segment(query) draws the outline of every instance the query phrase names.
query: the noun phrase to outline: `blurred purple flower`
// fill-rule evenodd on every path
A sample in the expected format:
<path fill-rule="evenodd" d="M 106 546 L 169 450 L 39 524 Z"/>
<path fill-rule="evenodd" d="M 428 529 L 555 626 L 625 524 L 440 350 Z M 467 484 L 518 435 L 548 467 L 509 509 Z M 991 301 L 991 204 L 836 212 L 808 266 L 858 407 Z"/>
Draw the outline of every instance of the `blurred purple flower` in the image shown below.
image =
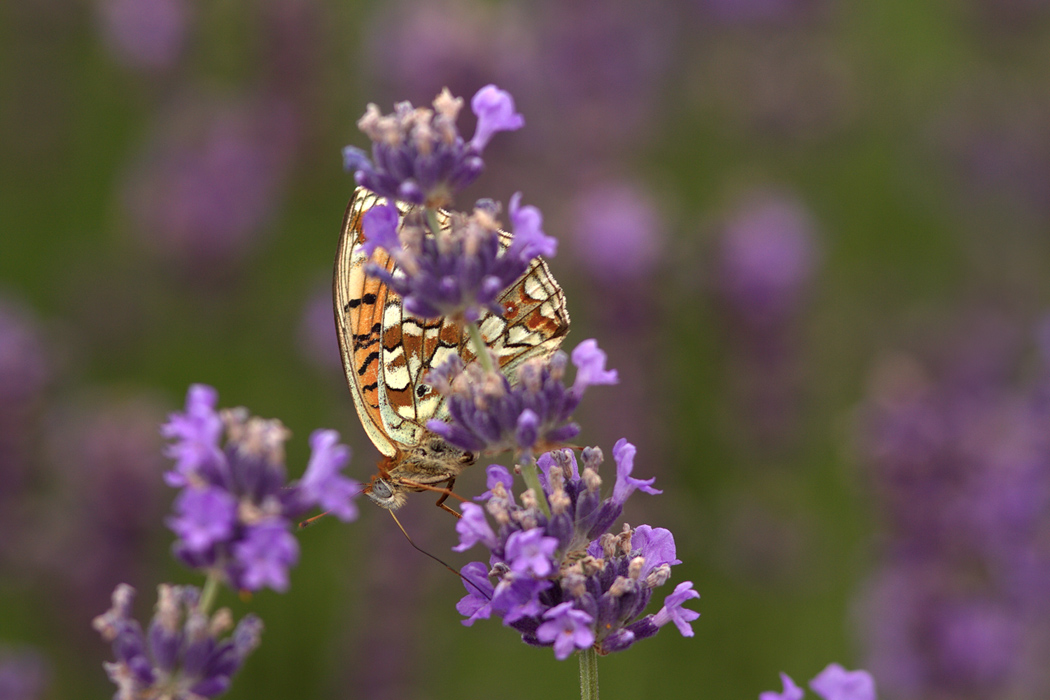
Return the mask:
<path fill-rule="evenodd" d="M 1032 219 L 1040 226 L 1050 219 L 1050 140 L 1046 133 L 1046 124 L 1050 116 L 1050 102 L 1031 91 L 1009 92 L 1000 85 L 979 82 L 954 99 L 944 116 L 936 118 L 931 126 L 935 141 L 944 154 L 952 174 L 961 186 L 960 202 L 971 210 L 975 203 L 992 208 L 993 214 L 1009 213 Z"/>
<path fill-rule="evenodd" d="M 819 695 L 826 700 L 876 700 L 874 680 L 869 672 L 862 670 L 848 671 L 837 663 L 831 663 L 824 670 L 811 680 L 810 687 Z"/>
<path fill-rule="evenodd" d="M 538 16 L 539 78 L 532 83 L 538 93 L 531 101 L 550 105 L 549 110 L 537 109 L 535 124 L 554 145 L 549 152 L 562 155 L 569 166 L 577 170 L 585 163 L 593 166 L 593 159 L 579 157 L 581 149 L 597 158 L 606 159 L 630 150 L 654 130 L 650 128 L 670 60 L 668 36 L 673 34 L 675 26 L 662 5 L 633 0 L 581 0 L 573 3 L 543 2 Z"/>
<path fill-rule="evenodd" d="M 339 444 L 337 432 L 320 430 L 311 435 L 311 457 L 303 479 L 287 484 L 284 460 L 284 443 L 290 434 L 280 421 L 251 417 L 244 408 L 216 412 L 217 394 L 213 388 L 194 384 L 188 392 L 185 412 L 172 414 L 162 432 L 175 440 L 166 453 L 177 460 L 176 469 L 168 473 L 169 484 L 185 488 L 175 502 L 177 517 L 168 520 L 168 525 L 179 537 L 174 546 L 175 557 L 191 568 L 223 573 L 231 587 L 253 590 L 268 586 L 282 592 L 288 588 L 288 571 L 298 560 L 298 542 L 290 533 L 291 521 L 319 505 L 346 522 L 355 519 L 358 511 L 351 501 L 360 493 L 360 484 L 339 474 L 349 458 L 349 449 Z M 215 420 L 221 421 L 226 443 L 219 448 L 222 435 L 214 435 Z M 196 459 L 201 443 L 209 447 L 206 459 Z"/>
<path fill-rule="evenodd" d="M 160 258 L 193 279 L 225 277 L 259 244 L 259 239 L 272 215 L 279 209 L 298 135 L 297 118 L 290 104 L 272 96 L 224 103 L 207 99 L 181 103 L 162 124 L 127 178 L 125 204 L 135 231 Z"/>
<path fill-rule="evenodd" d="M 193 14 L 193 9 L 187 0 L 97 0 L 98 19 L 105 42 L 115 58 L 130 68 L 150 72 L 170 70 L 182 55 Z"/>
<path fill-rule="evenodd" d="M 803 205 L 793 197 L 772 192 L 755 191 L 748 194 L 736 207 L 723 225 L 720 238 L 719 273 L 719 287 L 723 298 L 732 314 L 747 325 L 759 327 L 780 325 L 797 314 L 816 270 L 818 254 L 813 221 Z"/>
<path fill-rule="evenodd" d="M 239 569 L 238 578 L 244 587 L 250 590 L 258 590 L 264 587 L 269 587 L 279 592 L 285 592 L 288 588 L 288 572 L 298 562 L 299 548 L 297 539 L 290 533 L 286 523 L 277 518 L 247 527 L 244 537 L 232 545 L 232 555 Z"/>
<path fill-rule="evenodd" d="M 52 409 L 47 423 L 46 438 L 48 449 L 46 465 L 53 490 L 51 501 L 53 506 L 33 529 L 29 553 L 23 559 L 29 570 L 55 587 L 51 595 L 62 604 L 62 614 L 72 617 L 90 616 L 103 606 L 114 586 L 121 581 L 141 582 L 147 571 L 156 540 L 161 531 L 164 496 L 160 477 L 165 467 L 158 427 L 164 415 L 161 405 L 147 396 L 109 396 L 104 394 L 85 396 Z"/>
<path fill-rule="evenodd" d="M 0 700 L 43 700 L 49 681 L 49 669 L 46 660 L 38 653 L 28 648 L 20 648 L 16 649 L 0 647 Z"/>
<path fill-rule="evenodd" d="M 199 609 L 200 590 L 194 587 L 163 584 L 159 587 L 155 614 L 146 633 L 132 615 L 134 588 L 122 583 L 113 591 L 111 609 L 94 619 L 93 626 L 105 640 L 112 643 L 115 661 L 103 664 L 118 691 L 114 697 L 122 700 L 128 698 L 167 697 L 175 700 L 216 697 L 229 689 L 231 678 L 261 641 L 262 623 L 256 616 L 249 614 L 240 621 L 229 637 L 221 638 L 234 625 L 230 610 L 222 608 L 211 616 Z"/>
<path fill-rule="evenodd" d="M 528 18 L 513 4 L 494 4 L 470 0 L 416 0 L 412 2 L 386 2 L 368 32 L 367 57 L 373 65 L 370 75 L 376 75 L 385 93 L 418 103 L 428 100 L 444 86 L 457 95 L 473 93 L 479 86 L 498 81 L 516 89 L 535 77 L 535 48 Z"/>
<path fill-rule="evenodd" d="M 304 303 L 300 319 L 298 337 L 300 355 L 308 362 L 319 370 L 326 372 L 337 372 L 341 375 L 343 369 L 333 316 L 331 282 L 313 293 Z"/>
<path fill-rule="evenodd" d="M 998 343 L 986 343 L 987 324 L 971 325 L 972 336 L 957 339 L 936 363 L 937 372 L 927 371 L 919 361 L 905 358 L 886 363 L 877 374 L 872 395 L 859 412 L 861 444 L 887 531 L 883 566 L 859 598 L 871 668 L 883 685 L 905 700 L 933 696 L 958 697 L 1043 696 L 1050 688 L 1032 663 L 1050 650 L 1050 608 L 1044 600 L 1050 581 L 1050 557 L 1044 545 L 1050 533 L 1050 406 L 1045 399 L 1047 372 L 1021 383 L 998 367 L 1005 361 Z M 979 358 L 990 351 L 994 360 Z"/>
<path fill-rule="evenodd" d="M 864 670 L 848 671 L 836 663 L 831 663 L 810 682 L 810 688 L 824 700 L 876 700 L 875 685 L 871 674 Z M 762 692 L 759 696 L 759 700 L 802 700 L 804 692 L 786 673 L 780 673 L 784 691 L 779 693 L 771 691 Z"/>
<path fill-rule="evenodd" d="M 575 205 L 573 243 L 579 262 L 586 267 L 592 276 L 610 285 L 620 285 L 648 280 L 664 254 L 665 232 L 657 210 L 647 194 L 635 185 L 624 182 L 608 182 L 588 188 L 578 196 Z"/>
<path fill-rule="evenodd" d="M 783 687 L 783 691 L 779 693 L 772 691 L 767 691 L 760 693 L 759 700 L 802 700 L 804 694 L 804 690 L 796 685 L 792 679 L 782 671 L 780 675 Z"/>
<path fill-rule="evenodd" d="M 52 371 L 39 324 L 30 313 L 13 300 L 0 297 L 0 522 L 7 521 L 6 515 L 16 516 L 15 505 L 29 477 L 29 455 L 34 436 L 34 417 L 39 411 L 45 389 Z M 8 532 L 15 527 L 13 522 L 3 528 Z M 0 545 L 0 551 L 6 548 Z"/>

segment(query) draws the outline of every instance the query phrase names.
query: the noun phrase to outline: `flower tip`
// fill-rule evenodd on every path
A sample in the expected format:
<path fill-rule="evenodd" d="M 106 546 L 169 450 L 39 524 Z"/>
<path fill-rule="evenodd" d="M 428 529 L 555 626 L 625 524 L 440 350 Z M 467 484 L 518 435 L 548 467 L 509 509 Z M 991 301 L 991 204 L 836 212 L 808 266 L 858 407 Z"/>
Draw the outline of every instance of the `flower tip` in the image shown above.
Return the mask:
<path fill-rule="evenodd" d="M 371 161 L 363 150 L 357 147 L 348 145 L 342 149 L 343 167 L 344 171 L 356 173 L 363 170 L 369 170 L 372 166 Z"/>
<path fill-rule="evenodd" d="M 519 129 L 524 126 L 524 119 L 522 115 L 516 112 L 513 98 L 510 93 L 497 87 L 493 84 L 489 84 L 478 90 L 471 100 L 471 107 L 478 119 L 476 131 L 471 141 L 471 146 L 475 151 L 480 152 L 484 149 L 493 134 L 500 131 L 510 131 Z"/>

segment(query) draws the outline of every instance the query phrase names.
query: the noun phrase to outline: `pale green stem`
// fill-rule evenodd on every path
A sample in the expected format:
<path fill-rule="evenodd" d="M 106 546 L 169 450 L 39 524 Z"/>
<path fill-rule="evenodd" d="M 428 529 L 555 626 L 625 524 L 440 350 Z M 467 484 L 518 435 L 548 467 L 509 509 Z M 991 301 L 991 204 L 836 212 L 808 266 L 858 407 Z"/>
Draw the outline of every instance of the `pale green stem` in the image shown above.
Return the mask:
<path fill-rule="evenodd" d="M 539 471 L 534 457 L 530 457 L 529 461 L 521 465 L 521 472 L 526 485 L 533 493 L 538 505 L 547 518 L 551 519 L 551 513 L 539 479 Z"/>
<path fill-rule="evenodd" d="M 215 572 L 209 572 L 203 588 L 199 602 L 198 609 L 207 616 L 217 597 L 221 580 L 221 575 Z"/>
<path fill-rule="evenodd" d="M 494 372 L 495 370 L 488 348 L 477 325 L 472 322 L 466 322 L 466 327 L 470 336 L 477 357 L 486 373 Z"/>
<path fill-rule="evenodd" d="M 581 700 L 598 700 L 599 695 L 598 686 L 597 652 L 593 646 L 578 652 L 580 668 Z"/>

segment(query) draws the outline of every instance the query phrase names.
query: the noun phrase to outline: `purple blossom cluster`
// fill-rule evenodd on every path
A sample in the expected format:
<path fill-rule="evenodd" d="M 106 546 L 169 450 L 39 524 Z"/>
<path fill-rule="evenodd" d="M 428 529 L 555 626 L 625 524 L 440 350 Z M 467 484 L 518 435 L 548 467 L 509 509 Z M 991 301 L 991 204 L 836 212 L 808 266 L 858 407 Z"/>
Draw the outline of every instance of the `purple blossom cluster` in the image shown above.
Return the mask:
<path fill-rule="evenodd" d="M 199 608 L 200 592 L 196 587 L 160 585 L 155 614 L 146 632 L 131 615 L 135 590 L 123 583 L 114 590 L 111 610 L 95 618 L 92 626 L 112 645 L 116 661 L 104 664 L 109 677 L 119 687 L 114 700 L 134 700 L 138 698 L 170 698 L 174 700 L 192 700 L 215 697 L 228 690 L 232 677 L 259 643 L 263 625 L 256 616 L 248 614 L 234 628 L 231 611 L 224 608 L 209 616 Z M 222 638 L 232 628 L 231 635 Z"/>
<path fill-rule="evenodd" d="M 577 369 L 574 383 L 567 388 L 563 380 L 567 357 L 561 350 L 548 359 L 537 358 L 521 364 L 513 383 L 502 373 L 485 371 L 478 362 L 465 365 L 459 356 L 452 355 L 446 363 L 430 372 L 428 380 L 446 399 L 451 420 L 447 422 L 435 420 L 428 421 L 427 428 L 453 445 L 469 452 L 493 454 L 510 450 L 526 458 L 556 448 L 579 434 L 579 426 L 570 419 L 588 386 L 615 384 L 618 380 L 617 371 L 605 369 L 606 355 L 592 338 L 580 343 L 572 352 L 572 361 Z"/>
<path fill-rule="evenodd" d="M 1042 661 L 1050 650 L 1050 607 L 1045 598 L 1050 585 L 1050 440 L 1050 371 L 1044 349 L 1037 380 L 1012 381 L 1018 356 L 1002 346 L 1003 331 L 989 338 L 987 323 L 981 331 L 955 344 L 933 373 L 920 361 L 904 356 L 886 362 L 877 373 L 872 397 L 861 408 L 862 447 L 885 526 L 882 567 L 871 577 L 860 602 L 871 668 L 883 685 L 905 700 L 937 696 L 947 698 L 1042 697 L 1050 690 Z"/>
<path fill-rule="evenodd" d="M 672 532 L 644 525 L 612 530 L 626 500 L 636 490 L 658 495 L 650 480 L 632 478 L 635 447 L 622 438 L 613 448 L 617 476 L 611 496 L 601 498 L 598 469 L 604 458 L 599 448 L 583 449 L 581 470 L 571 449 L 546 453 L 538 460 L 543 494 L 525 491 L 517 503 L 510 493 L 514 477 L 504 468 L 495 464 L 488 468 L 488 492 L 480 497 L 487 505 L 463 504 L 463 516 L 457 524 L 460 552 L 480 543 L 490 551 L 489 563 L 471 562 L 461 569 L 467 594 L 456 606 L 468 626 L 480 619 L 495 616 L 520 633 L 527 644 L 552 647 L 559 661 L 576 651 L 595 647 L 601 655 L 626 649 L 635 642 L 655 635 L 662 626 L 673 622 L 684 636 L 693 636 L 691 624 L 700 614 L 683 607 L 684 602 L 700 596 L 688 581 L 679 584 L 656 613 L 642 616 L 654 589 L 666 583 L 677 560 Z"/>
<path fill-rule="evenodd" d="M 831 663 L 809 682 L 810 688 L 824 700 L 876 700 L 876 693 L 874 681 L 871 675 L 864 670 L 848 671 L 839 664 Z M 759 700 L 802 700 L 805 694 L 803 689 L 797 686 L 788 674 L 781 673 L 783 692 L 768 691 L 760 693 Z"/>
<path fill-rule="evenodd" d="M 476 322 L 485 310 L 501 316 L 505 312 L 496 301 L 505 290 L 525 273 L 533 259 L 540 255 L 554 256 L 558 241 L 542 232 L 542 214 L 535 206 L 520 204 L 521 195 L 517 192 L 510 200 L 509 212 L 514 236 L 509 245 L 503 245 L 496 215 L 498 208 L 484 199 L 469 217 L 457 212 L 447 214 L 444 225 L 434 226 L 428 219 L 428 212 L 417 208 L 409 209 L 403 217 L 395 203 L 375 205 L 364 214 L 362 225 L 365 240 L 364 249 L 369 256 L 376 248 L 383 248 L 399 266 L 393 273 L 374 263 L 368 264 L 367 273 L 380 279 L 403 298 L 404 309 L 421 318 L 451 317 Z"/>
<path fill-rule="evenodd" d="M 500 131 L 520 129 L 524 124 L 524 118 L 515 111 L 514 101 L 510 94 L 490 84 L 480 89 L 472 98 L 471 107 L 477 118 L 475 134 L 469 142 L 464 141 L 455 125 L 464 100 L 452 96 L 446 87 L 433 101 L 433 109 L 415 108 L 408 102 L 397 103 L 393 114 L 383 116 L 375 104 L 370 104 L 357 126 L 372 140 L 372 159 L 360 148 L 348 146 L 343 150 L 344 168 L 355 173 L 356 183 L 386 197 L 429 207 L 441 207 L 450 205 L 456 193 L 474 181 L 484 169 L 481 153 L 493 135 Z"/>
<path fill-rule="evenodd" d="M 302 479 L 288 483 L 285 475 L 283 444 L 290 434 L 279 421 L 250 417 L 244 408 L 216 412 L 217 392 L 206 385 L 194 385 L 189 388 L 184 412 L 173 414 L 163 428 L 164 435 L 173 440 L 166 453 L 175 460 L 175 468 L 164 476 L 169 485 L 182 488 L 174 503 L 175 514 L 167 523 L 179 538 L 174 547 L 175 556 L 190 567 L 221 574 L 233 588 L 253 590 L 269 587 L 282 592 L 288 588 L 288 571 L 298 560 L 298 542 L 291 532 L 292 521 L 316 505 L 347 522 L 358 517 L 354 500 L 362 485 L 339 474 L 350 458 L 350 449 L 338 443 L 339 435 L 331 430 L 315 430 L 310 439 L 312 454 Z"/>

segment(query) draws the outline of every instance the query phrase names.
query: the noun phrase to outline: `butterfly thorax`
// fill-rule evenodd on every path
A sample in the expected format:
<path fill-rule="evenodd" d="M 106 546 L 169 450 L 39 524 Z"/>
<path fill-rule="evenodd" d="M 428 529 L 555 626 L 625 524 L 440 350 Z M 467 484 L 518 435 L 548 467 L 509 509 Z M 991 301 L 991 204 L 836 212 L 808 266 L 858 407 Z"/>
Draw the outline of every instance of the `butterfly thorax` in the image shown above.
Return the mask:
<path fill-rule="evenodd" d="M 392 510 L 400 508 L 405 502 L 407 493 L 428 490 L 424 487 L 441 484 L 457 477 L 462 470 L 476 461 L 476 455 L 453 447 L 437 436 L 429 435 L 417 446 L 402 449 L 396 456 L 384 458 L 379 467 L 379 472 L 372 479 L 365 492 L 371 500 L 382 507 Z"/>

